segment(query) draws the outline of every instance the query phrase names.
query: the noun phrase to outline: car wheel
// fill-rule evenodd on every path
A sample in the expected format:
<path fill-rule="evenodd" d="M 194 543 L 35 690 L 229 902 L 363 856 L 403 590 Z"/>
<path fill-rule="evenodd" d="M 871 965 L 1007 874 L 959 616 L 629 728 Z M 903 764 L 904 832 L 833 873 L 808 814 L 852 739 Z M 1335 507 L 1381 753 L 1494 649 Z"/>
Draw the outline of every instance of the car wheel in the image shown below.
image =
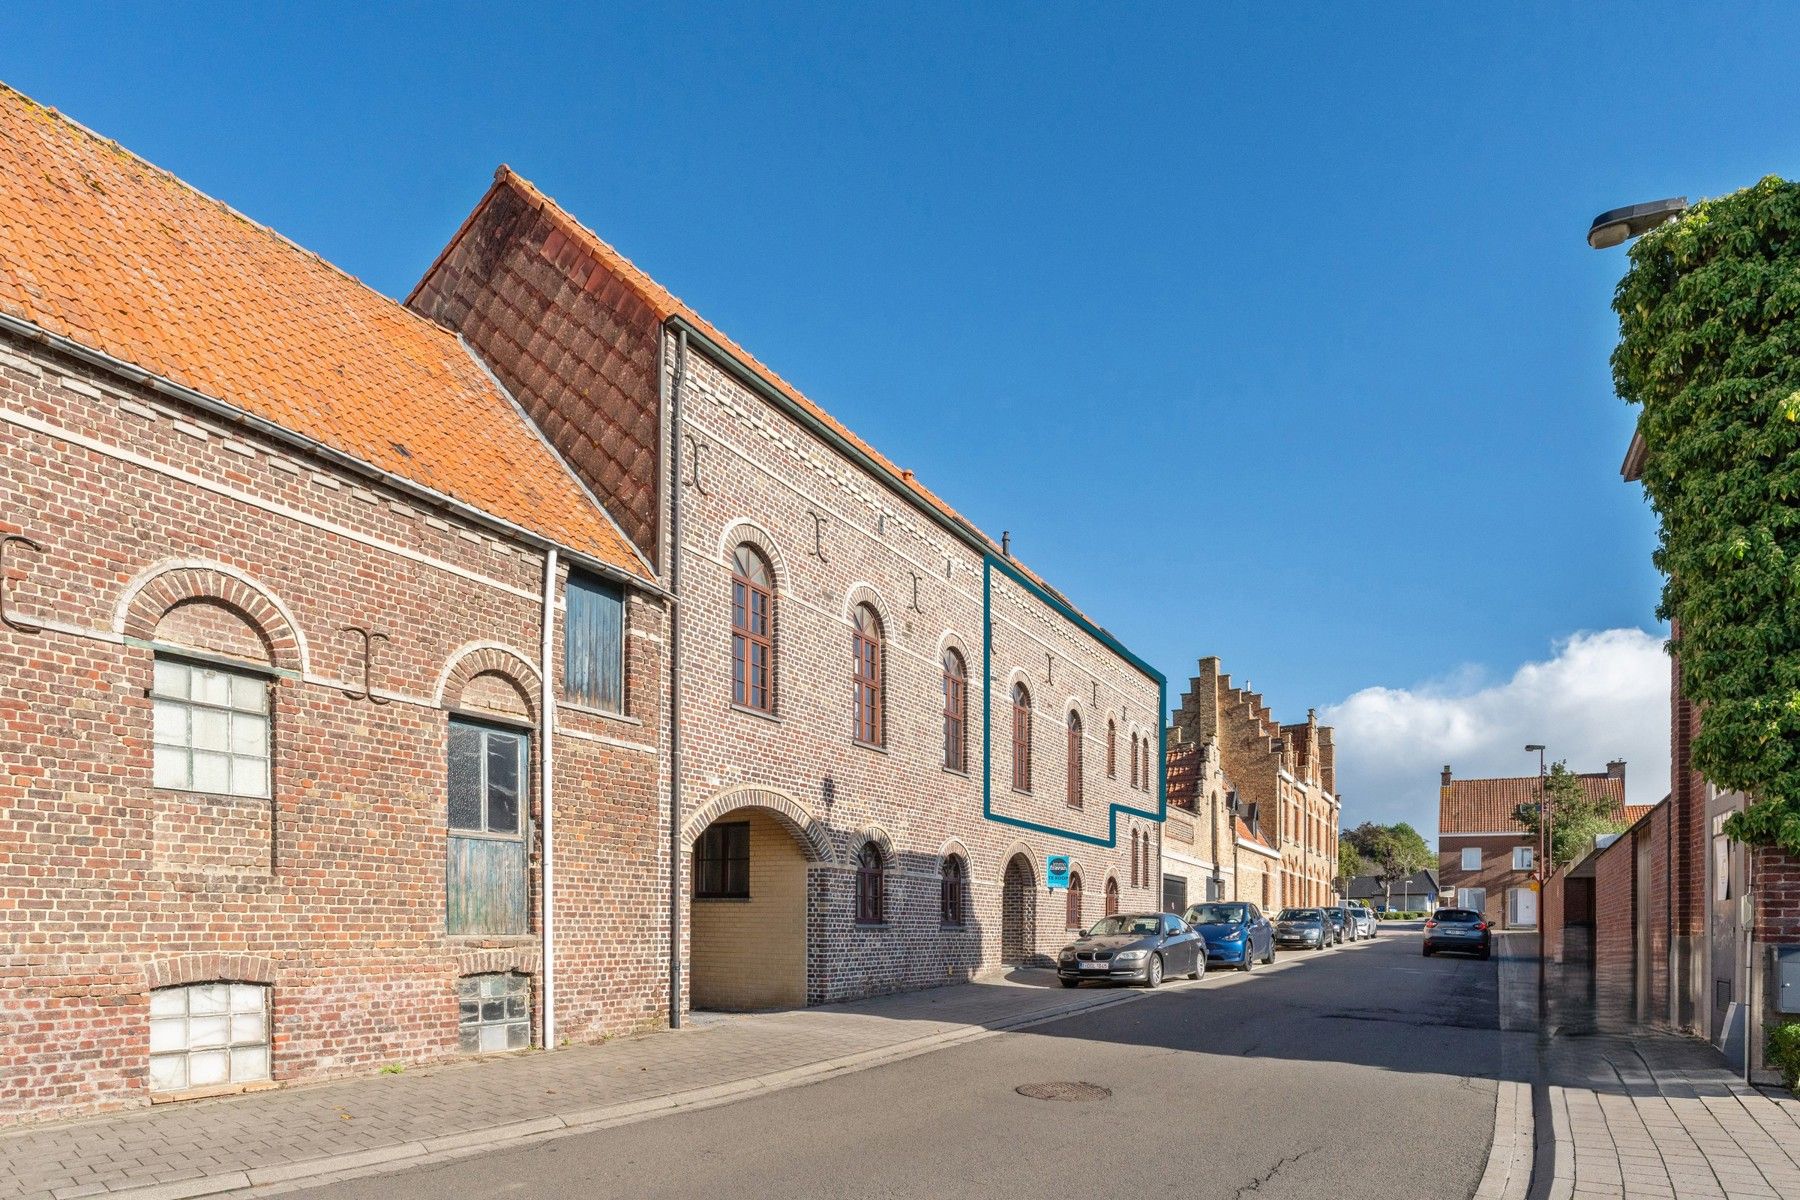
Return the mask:
<path fill-rule="evenodd" d="M 1276 960 L 1277 950 L 1272 940 L 1264 960 L 1264 964 L 1273 964 Z"/>
<path fill-rule="evenodd" d="M 1145 985 L 1147 989 L 1155 989 L 1163 979 L 1163 963 L 1160 955 L 1152 955 L 1146 970 L 1146 976 Z"/>
<path fill-rule="evenodd" d="M 1433 952 L 1429 946 L 1425 946 L 1423 949 L 1423 956 L 1428 957 L 1432 956 Z"/>
<path fill-rule="evenodd" d="M 1240 969 L 1244 973 L 1251 973 L 1255 964 L 1255 957 L 1253 944 L 1248 944 L 1245 949 Z"/>
<path fill-rule="evenodd" d="M 1196 955 L 1196 963 L 1194 971 L 1190 973 L 1190 979 L 1199 980 L 1203 978 L 1206 973 L 1207 967 L 1206 955 L 1203 952 Z"/>
<path fill-rule="evenodd" d="M 1059 981 L 1064 988 L 1073 988 L 1079 986 L 1080 980 L 1073 978 L 1060 978 Z"/>

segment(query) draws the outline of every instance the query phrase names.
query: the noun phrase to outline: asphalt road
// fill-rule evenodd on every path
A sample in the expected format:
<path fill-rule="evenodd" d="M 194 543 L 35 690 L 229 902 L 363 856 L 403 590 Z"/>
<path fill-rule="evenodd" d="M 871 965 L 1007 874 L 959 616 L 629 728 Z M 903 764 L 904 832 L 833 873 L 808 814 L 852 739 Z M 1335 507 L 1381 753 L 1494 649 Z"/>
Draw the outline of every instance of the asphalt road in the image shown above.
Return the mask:
<path fill-rule="evenodd" d="M 1321 952 L 1289 952 L 1249 976 L 1218 971 L 1126 1004 L 734 1104 L 313 1190 L 314 1200 L 480 1200 L 487 1198 L 705 1197 L 976 1197 L 1113 1196 L 1171 1191 L 1184 1197 L 1424 1200 L 1472 1196 L 1487 1158 L 1500 1058 L 1495 964 L 1455 957 L 1422 958 L 1418 934 L 1385 930 L 1375 943 Z M 1060 1080 L 1099 1084 L 1111 1097 L 1085 1102 L 1030 1100 L 1016 1087 Z"/>

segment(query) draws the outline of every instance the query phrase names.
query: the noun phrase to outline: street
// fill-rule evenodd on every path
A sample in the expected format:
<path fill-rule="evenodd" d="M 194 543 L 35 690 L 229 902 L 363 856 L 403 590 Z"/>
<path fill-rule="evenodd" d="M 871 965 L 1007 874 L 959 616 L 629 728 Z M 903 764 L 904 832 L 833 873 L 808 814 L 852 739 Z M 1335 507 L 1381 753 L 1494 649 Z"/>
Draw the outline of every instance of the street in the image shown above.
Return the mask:
<path fill-rule="evenodd" d="M 1417 934 L 1389 930 L 1375 941 L 1324 952 L 1292 951 L 1248 976 L 1221 971 L 1126 1004 L 739 1103 L 308 1191 L 316 1200 L 597 1196 L 1037 1196 L 1047 1193 L 1116 1195 L 1176 1188 L 1187 1197 L 1458 1197 L 1472 1195 L 1488 1155 L 1499 1053 L 1495 964 L 1454 957 L 1422 958 Z M 1017 1094 L 1020 1085 L 1061 1081 L 1100 1084 L 1111 1097 L 1085 1102 L 1037 1100 Z"/>

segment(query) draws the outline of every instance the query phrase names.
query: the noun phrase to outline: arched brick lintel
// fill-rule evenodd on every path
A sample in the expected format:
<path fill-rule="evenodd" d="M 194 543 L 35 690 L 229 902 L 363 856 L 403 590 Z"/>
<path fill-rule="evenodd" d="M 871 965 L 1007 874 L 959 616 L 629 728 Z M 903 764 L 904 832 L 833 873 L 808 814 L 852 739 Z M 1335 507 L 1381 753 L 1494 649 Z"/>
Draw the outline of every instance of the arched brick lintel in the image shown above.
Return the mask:
<path fill-rule="evenodd" d="M 514 972 L 534 976 L 539 973 L 540 953 L 537 946 L 516 946 L 512 947 L 494 947 L 464 950 L 456 956 L 456 971 L 459 976 Z"/>
<path fill-rule="evenodd" d="M 809 862 L 828 863 L 834 860 L 830 838 L 824 826 L 794 798 L 776 789 L 754 785 L 744 785 L 728 789 L 704 803 L 683 824 L 683 842 L 690 847 L 705 828 L 724 815 L 742 808 L 757 807 L 769 811 L 795 838 Z"/>
<path fill-rule="evenodd" d="M 517 650 L 498 643 L 472 643 L 460 648 L 450 657 L 440 678 L 436 699 L 441 706 L 456 707 L 469 681 L 482 674 L 497 674 L 509 680 L 518 691 L 532 724 L 539 722 L 539 673 L 530 660 Z"/>
<path fill-rule="evenodd" d="M 273 961 L 262 956 L 237 953 L 208 953 L 164 959 L 144 965 L 147 988 L 151 989 L 205 982 L 222 981 L 275 984 L 278 972 Z"/>
<path fill-rule="evenodd" d="M 129 637 L 152 642 L 161 619 L 176 605 L 195 600 L 213 600 L 235 610 L 261 634 L 275 667 L 304 674 L 308 670 L 306 641 L 288 609 L 274 594 L 249 575 L 223 564 L 192 560 L 175 560 L 162 562 L 140 574 L 123 592 L 114 618 L 117 631 Z"/>

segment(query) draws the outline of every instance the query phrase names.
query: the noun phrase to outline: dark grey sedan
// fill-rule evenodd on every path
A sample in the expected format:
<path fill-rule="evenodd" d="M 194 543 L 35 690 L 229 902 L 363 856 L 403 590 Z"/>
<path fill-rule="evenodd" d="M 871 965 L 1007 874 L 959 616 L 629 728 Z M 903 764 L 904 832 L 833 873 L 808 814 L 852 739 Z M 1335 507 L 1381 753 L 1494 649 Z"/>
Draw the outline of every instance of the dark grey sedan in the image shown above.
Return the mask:
<path fill-rule="evenodd" d="M 1331 943 L 1333 935 L 1324 912 L 1318 908 L 1287 908 L 1279 914 L 1275 923 L 1274 938 L 1276 946 L 1322 949 Z"/>
<path fill-rule="evenodd" d="M 1107 916 L 1058 953 L 1058 975 L 1063 987 L 1075 987 L 1085 980 L 1141 983 L 1152 989 L 1167 976 L 1185 974 L 1194 979 L 1202 978 L 1207 967 L 1204 943 L 1199 935 L 1179 917 L 1169 913 L 1133 913 Z"/>

